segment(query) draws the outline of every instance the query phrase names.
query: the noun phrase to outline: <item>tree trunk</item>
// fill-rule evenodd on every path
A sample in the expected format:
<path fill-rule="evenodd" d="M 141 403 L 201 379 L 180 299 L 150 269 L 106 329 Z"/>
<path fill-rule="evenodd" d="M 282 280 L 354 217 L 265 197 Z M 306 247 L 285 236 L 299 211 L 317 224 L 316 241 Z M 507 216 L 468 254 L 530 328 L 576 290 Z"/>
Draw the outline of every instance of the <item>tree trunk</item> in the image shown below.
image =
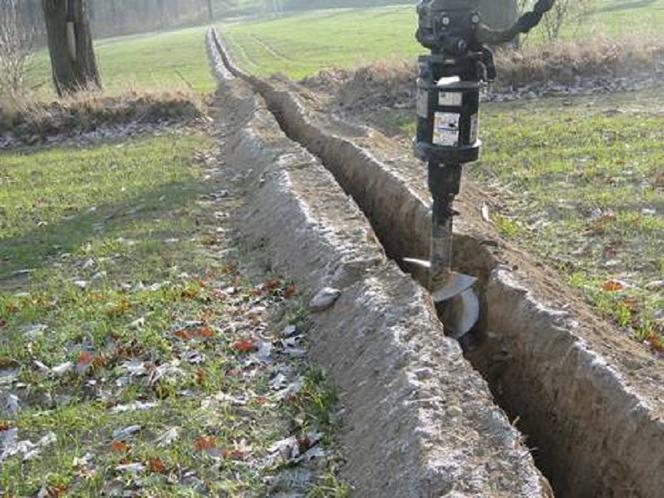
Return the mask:
<path fill-rule="evenodd" d="M 213 22 L 214 20 L 214 16 L 213 1 L 211 0 L 207 0 L 208 12 L 210 22 Z"/>
<path fill-rule="evenodd" d="M 101 88 L 101 82 L 94 53 L 87 9 L 86 0 L 42 0 L 42 4 L 46 25 L 49 51 L 55 88 L 59 96 L 90 88 Z"/>

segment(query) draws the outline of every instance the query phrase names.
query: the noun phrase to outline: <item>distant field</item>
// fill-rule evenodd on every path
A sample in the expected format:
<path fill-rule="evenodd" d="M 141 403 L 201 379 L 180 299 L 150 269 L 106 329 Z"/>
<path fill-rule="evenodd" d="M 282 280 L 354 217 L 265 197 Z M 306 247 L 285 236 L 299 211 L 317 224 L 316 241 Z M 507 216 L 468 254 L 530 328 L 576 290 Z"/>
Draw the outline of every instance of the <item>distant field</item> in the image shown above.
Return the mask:
<path fill-rule="evenodd" d="M 245 23 L 219 26 L 230 42 L 232 52 L 239 64 L 249 71 L 263 75 L 282 73 L 297 79 L 313 74 L 322 69 L 335 66 L 348 67 L 381 59 L 392 58 L 412 58 L 424 51 L 414 39 L 417 21 L 413 4 L 390 7 L 355 9 L 322 10 L 290 15 L 278 19 L 253 21 Z M 564 33 L 564 38 L 582 37 L 592 43 L 593 37 L 604 35 L 612 37 L 659 34 L 664 23 L 664 0 L 628 1 L 600 1 L 598 12 L 577 28 L 569 29 Z M 541 36 L 534 32 L 531 43 L 538 42 Z"/>
<path fill-rule="evenodd" d="M 205 27 L 196 27 L 182 30 L 106 39 L 95 42 L 96 52 L 104 86 L 109 93 L 116 93 L 128 89 L 139 89 L 190 88 L 197 92 L 208 92 L 214 89 L 214 83 L 209 70 L 204 42 Z M 39 95 L 52 95 L 51 85 L 50 64 L 47 52 L 41 51 L 35 58 L 29 72 L 30 85 L 39 87 L 37 91 Z"/>
<path fill-rule="evenodd" d="M 218 26 L 228 38 L 234 56 L 245 69 L 261 75 L 284 73 L 293 78 L 301 78 L 333 66 L 348 67 L 381 59 L 414 57 L 423 51 L 413 38 L 417 23 L 413 4 L 375 8 L 318 10 L 288 14 L 278 18 L 240 23 L 225 23 Z M 209 73 L 204 45 L 204 26 L 173 31 L 99 40 L 95 45 L 105 89 L 112 94 L 131 88 L 137 89 L 190 88 L 198 92 L 210 92 L 215 86 Z M 627 1 L 600 1 L 600 11 L 578 30 L 568 30 L 564 37 L 606 35 L 616 36 L 637 33 L 641 35 L 656 34 L 664 23 L 664 0 Z M 31 63 L 28 83 L 41 95 L 51 96 L 49 55 L 42 50 Z"/>

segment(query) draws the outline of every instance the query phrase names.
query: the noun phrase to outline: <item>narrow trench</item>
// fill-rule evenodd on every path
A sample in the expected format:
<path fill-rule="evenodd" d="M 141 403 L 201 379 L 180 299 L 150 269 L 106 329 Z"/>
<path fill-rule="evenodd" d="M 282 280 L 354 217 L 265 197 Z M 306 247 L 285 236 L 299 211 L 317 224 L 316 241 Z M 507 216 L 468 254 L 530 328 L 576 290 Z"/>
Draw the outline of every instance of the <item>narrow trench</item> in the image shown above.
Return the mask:
<path fill-rule="evenodd" d="M 480 300 L 481 311 L 479 321 L 470 333 L 477 346 L 468 351 L 464 346 L 464 356 L 488 383 L 496 402 L 507 414 L 510 420 L 515 421 L 517 428 L 525 437 L 529 448 L 531 448 L 535 464 L 549 481 L 557 496 L 563 496 L 558 492 L 557 480 L 551 469 L 551 459 L 555 457 L 545 450 L 547 437 L 542 437 L 540 431 L 546 431 L 545 424 L 533 423 L 528 413 L 521 412 L 505 394 L 500 383 L 492 372 L 493 365 L 485 360 L 485 354 L 494 347 L 487 344 L 487 311 L 488 303 L 484 289 L 492 269 L 480 256 L 486 252 L 482 242 L 468 236 L 454 237 L 454 270 L 475 276 L 478 280 L 475 289 Z M 349 185 L 349 179 L 340 174 L 343 169 L 339 159 L 319 150 L 290 126 L 282 112 L 267 95 L 255 88 L 265 98 L 268 108 L 287 137 L 306 148 L 309 152 L 319 159 L 323 165 L 334 177 L 345 193 L 351 197 L 360 208 L 373 229 L 388 258 L 395 262 L 404 272 L 409 274 L 422 285 L 426 287 L 426 273 L 415 271 L 403 262 L 403 258 L 412 257 L 413 253 L 404 253 L 402 249 L 403 245 L 393 240 L 393 233 L 388 226 L 373 213 L 374 209 L 364 196 L 358 192 L 358 185 Z M 412 250 L 422 256 L 422 248 Z M 442 314 L 438 309 L 440 319 Z"/>
<path fill-rule="evenodd" d="M 603 392 L 589 379 L 578 380 L 572 385 L 565 369 L 583 367 L 585 360 L 568 346 L 573 339 L 556 334 L 555 325 L 531 310 L 523 309 L 523 295 L 503 290 L 491 275 L 498 263 L 491 253 L 490 242 L 463 235 L 454 237 L 454 254 L 455 270 L 478 277 L 477 289 L 481 305 L 481 319 L 473 331 L 480 345 L 472 351 L 466 351 L 466 358 L 488 383 L 496 402 L 526 437 L 526 444 L 532 451 L 537 466 L 551 484 L 557 496 L 575 497 L 598 496 L 643 496 L 631 491 L 645 489 L 644 496 L 649 496 L 649 488 L 634 480 L 624 455 L 607 452 L 608 436 L 597 432 L 597 407 L 603 404 Z M 264 99 L 283 132 L 318 158 L 344 191 L 360 207 L 390 259 L 407 271 L 402 262 L 404 257 L 428 258 L 429 226 L 422 221 L 428 217 L 424 209 L 385 172 L 368 165 L 360 150 L 344 147 L 340 141 L 299 119 L 293 103 L 265 83 L 242 74 L 231 66 L 219 42 L 215 40 L 227 67 L 235 76 L 245 80 Z M 405 214 L 392 206 L 400 203 L 408 204 Z M 424 283 L 425 274 L 411 273 L 415 280 Z M 620 489 L 632 490 L 620 495 Z M 547 342 L 540 337 L 554 337 Z"/>

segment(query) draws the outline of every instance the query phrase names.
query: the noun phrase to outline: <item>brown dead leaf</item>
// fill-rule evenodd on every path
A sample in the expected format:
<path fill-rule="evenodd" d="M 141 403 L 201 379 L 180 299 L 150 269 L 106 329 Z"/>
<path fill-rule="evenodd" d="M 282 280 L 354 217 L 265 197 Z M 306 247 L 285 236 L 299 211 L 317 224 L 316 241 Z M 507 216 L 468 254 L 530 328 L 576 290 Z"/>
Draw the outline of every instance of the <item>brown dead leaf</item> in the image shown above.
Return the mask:
<path fill-rule="evenodd" d="M 621 299 L 621 304 L 632 313 L 637 313 L 640 309 L 640 305 L 639 301 L 635 298 L 626 298 L 622 300 Z"/>
<path fill-rule="evenodd" d="M 173 335 L 178 338 L 182 340 L 188 340 L 192 338 L 191 334 L 190 334 L 189 330 L 185 329 L 181 329 L 176 331 Z"/>
<path fill-rule="evenodd" d="M 602 290 L 609 292 L 616 292 L 624 290 L 626 286 L 623 282 L 615 279 L 610 279 L 602 284 Z"/>
<path fill-rule="evenodd" d="M 269 280 L 265 283 L 265 287 L 269 292 L 273 292 L 273 291 L 278 289 L 282 286 L 282 282 L 279 278 L 274 278 Z"/>
<path fill-rule="evenodd" d="M 195 329 L 194 330 L 194 334 L 196 337 L 205 338 L 211 338 L 215 336 L 214 332 L 210 327 L 204 326 L 203 327 L 199 327 Z"/>
<path fill-rule="evenodd" d="M 199 368 L 196 373 L 196 377 L 198 385 L 202 385 L 206 382 L 207 378 L 207 374 L 206 372 L 203 368 Z"/>
<path fill-rule="evenodd" d="M 4 420 L 0 420 L 0 432 L 8 431 L 8 430 L 12 428 L 12 427 L 10 424 L 10 422 Z"/>
<path fill-rule="evenodd" d="M 238 449 L 229 450 L 225 449 L 227 450 L 223 450 L 222 454 L 225 459 L 228 459 L 236 461 L 242 461 L 246 459 L 246 455 L 243 451 Z"/>
<path fill-rule="evenodd" d="M 174 331 L 174 336 L 182 340 L 190 340 L 194 338 L 199 338 L 208 339 L 214 337 L 214 332 L 211 328 L 206 326 L 187 329 L 181 329 L 175 332 Z"/>
<path fill-rule="evenodd" d="M 129 451 L 130 449 L 130 445 L 124 441 L 118 440 L 111 442 L 111 452 L 116 453 L 125 453 Z"/>
<path fill-rule="evenodd" d="M 288 299 L 296 295 L 297 295 L 297 289 L 295 285 L 293 284 L 289 284 L 284 290 L 284 296 L 287 300 Z"/>
<path fill-rule="evenodd" d="M 90 352 L 86 351 L 83 351 L 79 354 L 78 363 L 81 366 L 85 366 L 89 365 L 92 361 L 94 357 L 93 356 Z"/>
<path fill-rule="evenodd" d="M 167 470 L 165 465 L 159 457 L 150 458 L 148 462 L 148 468 L 151 473 L 166 474 Z"/>
<path fill-rule="evenodd" d="M 202 451 L 212 449 L 216 447 L 216 438 L 213 436 L 199 436 L 194 442 L 194 449 L 197 451 Z"/>
<path fill-rule="evenodd" d="M 652 349 L 660 354 L 664 354 L 664 339 L 660 335 L 653 331 L 648 337 L 647 341 Z"/>
<path fill-rule="evenodd" d="M 233 349 L 238 352 L 245 353 L 253 352 L 258 350 L 258 346 L 251 340 L 240 340 L 242 341 L 235 342 L 232 346 Z"/>

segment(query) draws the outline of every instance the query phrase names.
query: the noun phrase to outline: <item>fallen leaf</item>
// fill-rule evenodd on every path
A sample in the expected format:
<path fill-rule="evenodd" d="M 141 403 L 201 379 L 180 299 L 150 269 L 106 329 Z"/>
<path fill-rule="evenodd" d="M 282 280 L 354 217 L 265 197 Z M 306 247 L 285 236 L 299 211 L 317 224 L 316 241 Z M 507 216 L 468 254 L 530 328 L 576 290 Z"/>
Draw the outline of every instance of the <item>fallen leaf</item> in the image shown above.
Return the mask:
<path fill-rule="evenodd" d="M 167 470 L 165 465 L 159 457 L 150 458 L 148 462 L 148 470 L 153 473 L 166 474 Z"/>
<path fill-rule="evenodd" d="M 143 411 L 151 409 L 159 405 L 155 402 L 144 402 L 136 401 L 131 403 L 122 405 L 117 405 L 111 408 L 111 413 L 121 413 L 135 411 Z"/>
<path fill-rule="evenodd" d="M 624 290 L 626 286 L 624 282 L 614 279 L 610 279 L 602 284 L 602 290 L 609 292 L 616 292 Z"/>
<path fill-rule="evenodd" d="M 196 373 L 197 384 L 201 385 L 205 383 L 207 378 L 207 374 L 205 370 L 203 368 L 199 368 Z"/>
<path fill-rule="evenodd" d="M 93 355 L 89 352 L 87 351 L 83 351 L 79 354 L 78 363 L 80 365 L 87 365 L 91 363 L 93 359 Z"/>
<path fill-rule="evenodd" d="M 176 427 L 172 427 L 163 432 L 154 442 L 156 446 L 161 448 L 166 447 L 173 443 L 178 437 L 180 429 Z"/>
<path fill-rule="evenodd" d="M 115 469 L 119 472 L 124 472 L 137 474 L 141 472 L 145 469 L 144 465 L 140 463 L 132 463 L 128 464 L 118 465 Z"/>
<path fill-rule="evenodd" d="M 125 428 L 114 431 L 113 438 L 117 440 L 121 440 L 129 438 L 142 429 L 142 426 L 138 425 L 133 425 Z"/>
<path fill-rule="evenodd" d="M 66 362 L 51 368 L 52 372 L 58 376 L 62 376 L 71 371 L 75 368 L 72 362 Z"/>
<path fill-rule="evenodd" d="M 232 347 L 235 351 L 243 353 L 253 352 L 258 350 L 258 346 L 251 340 L 243 340 L 233 343 Z"/>
<path fill-rule="evenodd" d="M 122 440 L 116 440 L 111 443 L 111 452 L 118 453 L 125 453 L 129 451 L 130 449 L 130 445 L 124 441 Z"/>
<path fill-rule="evenodd" d="M 215 448 L 216 446 L 216 438 L 213 436 L 199 436 L 194 442 L 194 447 L 196 451 L 202 451 Z"/>
<path fill-rule="evenodd" d="M 481 215 L 482 219 L 486 222 L 489 223 L 491 222 L 489 206 L 487 203 L 483 203 L 481 207 Z"/>
<path fill-rule="evenodd" d="M 235 450 L 225 450 L 222 452 L 222 456 L 226 459 L 228 459 L 238 461 L 242 461 L 246 459 L 246 455 L 243 451 L 238 449 L 233 449 Z"/>
<path fill-rule="evenodd" d="M 297 289 L 295 285 L 296 284 L 288 284 L 284 290 L 283 294 L 286 299 L 288 299 L 292 297 L 297 295 Z"/>
<path fill-rule="evenodd" d="M 192 336 L 190 332 L 186 329 L 180 329 L 173 333 L 174 336 L 182 340 L 188 340 L 192 338 Z"/>
<path fill-rule="evenodd" d="M 206 326 L 202 327 L 200 327 L 196 329 L 195 330 L 195 334 L 197 337 L 204 338 L 210 338 L 214 337 L 214 331 L 210 328 Z"/>

